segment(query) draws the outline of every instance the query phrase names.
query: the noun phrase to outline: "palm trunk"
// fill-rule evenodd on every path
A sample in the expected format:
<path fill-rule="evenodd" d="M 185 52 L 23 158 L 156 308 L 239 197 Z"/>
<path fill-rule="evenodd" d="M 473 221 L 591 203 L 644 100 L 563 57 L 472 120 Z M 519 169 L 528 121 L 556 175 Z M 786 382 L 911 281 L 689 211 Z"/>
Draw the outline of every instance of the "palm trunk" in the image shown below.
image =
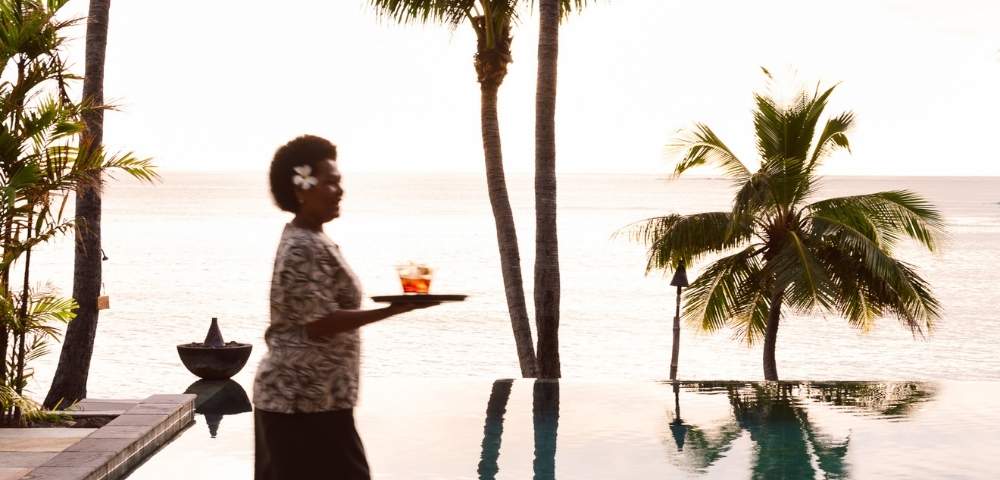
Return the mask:
<path fill-rule="evenodd" d="M 763 353 L 763 367 L 765 380 L 771 381 L 775 381 L 779 380 L 776 366 L 775 356 L 777 336 L 780 319 L 780 312 L 784 291 L 783 289 L 774 293 L 771 298 L 765 334 L 765 339 Z"/>
<path fill-rule="evenodd" d="M 86 182 L 78 188 L 76 202 L 76 216 L 78 224 L 76 231 L 73 296 L 79 305 L 75 319 L 68 325 L 59 360 L 52 384 L 44 403 L 46 407 L 52 408 L 60 402 L 73 402 L 85 398 L 87 393 L 87 383 L 98 321 L 97 299 L 102 281 L 101 250 L 101 176 L 99 172 L 92 182 Z M 83 98 L 93 107 L 103 105 L 104 101 L 103 87 L 105 58 L 109 18 L 110 0 L 90 0 L 86 35 L 85 74 L 83 85 Z M 83 117 L 87 129 L 81 137 L 81 146 L 86 149 L 98 149 L 103 141 L 103 111 L 98 108 L 88 108 Z"/>
<path fill-rule="evenodd" d="M 536 253 L 535 260 L 534 285 L 535 318 L 538 335 L 538 372 L 540 378 L 559 378 L 561 374 L 558 339 L 560 304 L 560 280 L 557 229 L 557 196 L 555 136 L 555 122 L 559 19 L 559 0 L 541 0 L 540 5 L 540 24 L 536 99 L 535 156 Z"/>
<path fill-rule="evenodd" d="M 25 348 L 26 333 L 23 329 L 18 332 L 16 339 L 17 347 L 17 356 L 15 360 L 16 378 L 14 385 L 14 391 L 19 396 L 23 394 L 24 384 L 24 374 L 26 349 Z M 20 424 L 22 416 L 22 411 L 19 406 L 15 406 L 10 417 L 11 424 Z"/>
<path fill-rule="evenodd" d="M 520 264 L 519 250 L 512 210 L 510 205 L 503 168 L 497 109 L 497 92 L 500 85 L 485 81 L 481 85 L 481 121 L 488 191 L 496 226 L 499 251 L 506 298 L 521 371 L 523 377 L 536 377 L 536 362 L 529 320 L 527 315 Z"/>
<path fill-rule="evenodd" d="M 5 318 L 0 319 L 0 383 L 5 382 L 7 377 L 7 363 L 5 360 L 9 342 L 10 327 L 13 318 Z M 13 225 L 12 217 L 6 217 L 4 221 L 3 239 L 4 245 L 11 245 Z M 9 266 L 0 273 L 0 283 L 2 283 L 2 290 L 3 298 L 8 298 L 10 291 L 9 284 L 10 268 Z"/>
<path fill-rule="evenodd" d="M 18 343 L 17 348 L 17 358 L 13 365 L 15 369 L 14 373 L 15 379 L 14 383 L 15 391 L 19 395 L 23 393 L 23 388 L 26 350 L 25 349 L 25 339 L 27 331 L 27 322 L 28 310 L 30 299 L 30 281 L 31 247 L 25 251 L 25 259 L 23 277 L 21 301 L 18 312 L 18 317 L 20 328 L 17 330 L 15 339 Z M 31 240 L 32 232 L 34 207 L 29 199 L 30 210 L 27 217 L 25 239 L 26 242 Z M 15 409 L 14 418 L 15 423 L 20 416 L 20 411 Z"/>
<path fill-rule="evenodd" d="M 16 345 L 16 337 L 11 344 L 9 336 L 14 335 L 13 324 L 14 316 L 3 319 L 3 324 L 0 330 L 1 337 L 0 342 L 0 377 L 2 382 L 6 382 L 8 378 L 8 367 L 6 359 L 7 349 L 11 348 L 12 356 Z M 4 220 L 4 245 L 8 245 L 18 237 L 14 227 L 14 214 L 10 212 Z M 18 128 L 23 109 L 24 99 L 23 93 L 17 100 L 17 105 L 10 117 L 10 128 L 14 133 Z M 8 265 L 2 273 L 3 295 L 7 299 L 12 291 L 10 287 L 10 266 Z M 21 85 L 24 79 L 26 65 L 22 57 L 17 63 L 17 84 Z M 16 157 L 8 159 L 10 171 L 5 172 L 9 179 L 14 174 L 18 167 L 19 161 Z"/>
<path fill-rule="evenodd" d="M 17 342 L 10 342 L 11 338 L 14 334 L 13 326 L 14 322 L 13 312 L 9 312 L 11 316 L 4 316 L 0 321 L 0 385 L 8 385 L 8 366 L 7 355 L 9 347 L 12 355 Z M 4 245 L 10 245 L 14 238 L 13 219 L 12 214 L 4 219 L 3 234 L 3 239 Z M 4 299 L 9 299 L 11 291 L 9 285 L 10 273 L 10 266 L 7 266 L 0 274 L 0 283 L 2 283 L 2 291 Z M 0 408 L 0 425 L 5 425 L 9 423 L 8 418 L 9 412 L 6 404 Z"/>

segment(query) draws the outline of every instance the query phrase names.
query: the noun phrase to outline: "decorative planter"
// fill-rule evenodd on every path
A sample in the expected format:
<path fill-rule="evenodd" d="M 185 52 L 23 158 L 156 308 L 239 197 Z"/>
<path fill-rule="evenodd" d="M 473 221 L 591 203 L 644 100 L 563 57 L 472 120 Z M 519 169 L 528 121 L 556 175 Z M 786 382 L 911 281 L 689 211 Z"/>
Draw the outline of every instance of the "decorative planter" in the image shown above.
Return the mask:
<path fill-rule="evenodd" d="M 177 350 L 182 362 L 189 371 L 199 377 L 208 380 L 223 380 L 228 379 L 240 371 L 245 365 L 251 353 L 252 345 L 244 343 L 232 342 L 224 342 L 218 326 L 217 318 L 213 318 L 204 342 L 177 345 Z"/>

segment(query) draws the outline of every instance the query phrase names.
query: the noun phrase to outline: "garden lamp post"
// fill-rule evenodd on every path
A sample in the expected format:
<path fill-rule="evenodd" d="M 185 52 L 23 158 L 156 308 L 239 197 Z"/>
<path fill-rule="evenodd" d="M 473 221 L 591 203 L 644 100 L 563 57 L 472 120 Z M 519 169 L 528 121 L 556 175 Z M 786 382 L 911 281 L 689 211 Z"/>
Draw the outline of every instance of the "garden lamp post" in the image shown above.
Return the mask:
<path fill-rule="evenodd" d="M 682 288 L 689 286 L 689 284 L 686 273 L 685 262 L 683 259 L 679 261 L 670 285 L 676 287 L 677 296 L 676 301 L 676 312 L 673 323 L 673 339 L 670 369 L 670 380 L 676 380 L 679 351 L 680 327 L 680 316 L 681 294 Z"/>

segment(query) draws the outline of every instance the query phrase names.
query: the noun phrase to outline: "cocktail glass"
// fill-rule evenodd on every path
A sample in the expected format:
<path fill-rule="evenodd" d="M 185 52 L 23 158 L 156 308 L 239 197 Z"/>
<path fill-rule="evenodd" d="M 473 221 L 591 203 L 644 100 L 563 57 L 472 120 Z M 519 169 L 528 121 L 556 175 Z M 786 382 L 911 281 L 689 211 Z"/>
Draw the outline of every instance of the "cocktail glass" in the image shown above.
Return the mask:
<path fill-rule="evenodd" d="M 433 272 L 430 267 L 424 264 L 416 263 L 410 263 L 396 266 L 396 268 L 404 293 L 428 294 Z"/>

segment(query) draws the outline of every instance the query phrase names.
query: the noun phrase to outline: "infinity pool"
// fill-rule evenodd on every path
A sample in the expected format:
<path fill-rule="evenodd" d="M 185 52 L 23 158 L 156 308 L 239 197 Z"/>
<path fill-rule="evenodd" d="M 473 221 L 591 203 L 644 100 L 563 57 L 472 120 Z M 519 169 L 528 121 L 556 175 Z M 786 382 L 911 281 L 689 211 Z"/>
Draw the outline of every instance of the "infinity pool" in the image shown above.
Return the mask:
<path fill-rule="evenodd" d="M 788 479 L 953 478 L 992 479 L 1000 477 L 1000 382 L 889 383 L 785 382 L 778 384 L 731 382 L 664 383 L 503 380 L 492 382 L 366 378 L 356 417 L 375 479 L 635 479 L 653 478 Z M 252 417 L 244 388 L 233 381 L 193 384 L 188 390 L 199 393 L 197 422 L 130 475 L 132 480 L 252 478 L 253 452 Z"/>

